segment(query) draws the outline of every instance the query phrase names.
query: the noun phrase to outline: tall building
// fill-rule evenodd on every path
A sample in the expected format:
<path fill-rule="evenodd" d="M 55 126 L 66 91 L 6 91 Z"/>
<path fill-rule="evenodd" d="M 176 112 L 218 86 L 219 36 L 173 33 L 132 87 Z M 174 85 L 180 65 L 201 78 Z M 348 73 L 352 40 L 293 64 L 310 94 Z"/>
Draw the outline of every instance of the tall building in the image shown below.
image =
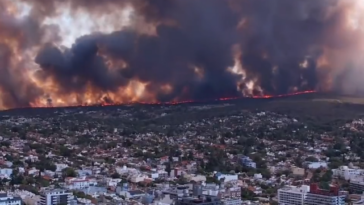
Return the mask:
<path fill-rule="evenodd" d="M 0 205 L 22 205 L 22 199 L 19 197 L 8 196 L 6 193 L 0 193 Z"/>
<path fill-rule="evenodd" d="M 302 185 L 301 187 L 293 186 L 287 186 L 280 189 L 278 189 L 278 201 L 279 205 L 303 205 L 305 201 L 307 193 L 310 191 L 310 187 L 306 185 Z"/>
<path fill-rule="evenodd" d="M 73 194 L 64 190 L 60 189 L 55 189 L 53 190 L 47 190 L 41 193 L 41 199 L 38 205 L 73 205 L 74 203 L 74 198 Z"/>
<path fill-rule="evenodd" d="M 311 184 L 309 193 L 307 193 L 304 205 L 345 205 L 345 195 L 342 195 L 339 190 L 339 187 L 335 186 L 331 186 L 329 190 L 325 190 L 319 189 L 318 185 L 316 184 Z"/>

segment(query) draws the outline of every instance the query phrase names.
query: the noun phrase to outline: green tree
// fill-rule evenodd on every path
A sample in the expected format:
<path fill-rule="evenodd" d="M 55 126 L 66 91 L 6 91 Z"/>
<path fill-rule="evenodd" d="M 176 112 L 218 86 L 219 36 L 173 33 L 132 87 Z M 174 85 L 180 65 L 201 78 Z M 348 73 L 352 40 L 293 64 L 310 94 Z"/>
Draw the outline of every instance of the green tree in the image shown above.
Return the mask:
<path fill-rule="evenodd" d="M 119 174 L 116 172 L 115 172 L 110 176 L 115 179 L 122 177 L 119 175 L 121 174 Z"/>
<path fill-rule="evenodd" d="M 305 160 L 305 161 L 310 162 L 316 162 L 320 161 L 316 158 L 311 156 L 309 158 L 308 156 Z"/>
<path fill-rule="evenodd" d="M 322 176 L 320 179 L 320 181 L 327 182 L 331 182 L 333 173 L 332 172 L 331 170 L 327 170 Z"/>
<path fill-rule="evenodd" d="M 64 169 L 63 168 L 62 173 L 63 177 L 76 177 L 77 175 L 77 174 L 73 168 L 68 167 Z"/>
<path fill-rule="evenodd" d="M 7 141 L 4 141 L 0 142 L 1 147 L 2 146 L 9 147 L 11 144 L 11 142 Z"/>
<path fill-rule="evenodd" d="M 71 150 L 64 146 L 61 146 L 59 149 L 60 155 L 66 157 L 70 157 L 72 153 L 72 150 Z"/>

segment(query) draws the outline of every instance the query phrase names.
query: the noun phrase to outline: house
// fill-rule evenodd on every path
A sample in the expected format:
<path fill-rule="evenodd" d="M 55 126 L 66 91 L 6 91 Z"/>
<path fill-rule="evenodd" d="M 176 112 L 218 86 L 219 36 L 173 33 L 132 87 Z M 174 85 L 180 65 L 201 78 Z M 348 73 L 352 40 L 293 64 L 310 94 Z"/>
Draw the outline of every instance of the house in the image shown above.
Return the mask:
<path fill-rule="evenodd" d="M 143 182 L 147 177 L 148 179 L 148 177 L 142 174 L 134 174 L 136 175 L 132 175 L 130 178 L 130 181 L 134 183 Z"/>
<path fill-rule="evenodd" d="M 293 174 L 293 175 L 298 176 L 304 176 L 305 174 L 305 169 L 299 167 L 294 166 L 290 168 L 292 169 L 291 170 Z"/>
<path fill-rule="evenodd" d="M 200 182 L 204 182 L 208 179 L 205 178 L 207 177 L 203 175 L 194 175 L 196 176 L 191 176 L 190 179 L 191 181 Z"/>
<path fill-rule="evenodd" d="M 133 190 L 125 191 L 127 190 L 123 190 L 118 193 L 122 196 L 123 196 L 127 199 L 134 199 L 139 198 L 145 195 L 145 193 L 143 191 L 139 190 Z"/>
<path fill-rule="evenodd" d="M 39 170 L 33 167 L 31 169 L 27 170 L 29 176 L 30 175 L 34 175 L 35 177 L 35 175 L 39 175 Z"/>
<path fill-rule="evenodd" d="M 251 158 L 247 156 L 243 156 L 241 159 L 242 166 L 243 165 L 247 167 L 254 168 L 255 170 L 256 166 L 256 163 L 251 159 L 249 159 Z"/>
<path fill-rule="evenodd" d="M 157 173 L 158 173 L 158 177 L 162 179 L 167 178 L 168 178 L 169 175 L 167 171 L 163 170 L 158 170 Z"/>
<path fill-rule="evenodd" d="M 259 179 L 263 179 L 263 178 L 262 174 L 259 173 L 255 173 L 254 175 L 254 179 L 258 180 Z"/>
<path fill-rule="evenodd" d="M 221 180 L 224 179 L 224 182 L 232 181 L 234 180 L 238 180 L 238 175 L 234 174 L 233 175 L 229 174 L 225 174 L 217 173 L 216 176 L 217 180 Z"/>
<path fill-rule="evenodd" d="M 13 173 L 13 169 L 9 168 L 1 168 L 0 171 L 0 178 L 10 178 L 11 174 Z"/>
<path fill-rule="evenodd" d="M 68 165 L 66 164 L 55 164 L 56 166 L 56 172 L 60 172 L 64 169 L 68 167 Z"/>
<path fill-rule="evenodd" d="M 77 190 L 80 191 L 95 198 L 99 197 L 101 195 L 105 195 L 103 194 L 107 193 L 107 189 L 106 187 L 91 186 Z"/>
<path fill-rule="evenodd" d="M 90 186 L 94 186 L 98 184 L 97 183 L 95 180 L 86 178 L 87 177 L 83 177 L 77 178 L 69 177 L 65 179 L 66 184 L 65 186 L 66 188 L 71 190 L 74 189 L 79 189 L 86 188 Z"/>
<path fill-rule="evenodd" d="M 79 177 L 80 175 L 80 177 L 91 176 L 92 174 L 92 170 L 90 169 L 81 169 L 83 170 L 78 170 L 76 171 Z"/>
<path fill-rule="evenodd" d="M 322 162 L 309 162 L 308 164 L 308 168 L 311 169 L 327 168 L 328 166 L 327 162 L 320 161 Z"/>
<path fill-rule="evenodd" d="M 163 163 L 169 162 L 169 156 L 163 156 L 165 157 L 161 157 L 160 160 L 160 164 L 165 164 Z"/>
<path fill-rule="evenodd" d="M 107 181 L 107 185 L 111 187 L 116 187 L 118 183 L 119 183 L 123 180 L 121 179 L 116 179 L 108 178 Z"/>

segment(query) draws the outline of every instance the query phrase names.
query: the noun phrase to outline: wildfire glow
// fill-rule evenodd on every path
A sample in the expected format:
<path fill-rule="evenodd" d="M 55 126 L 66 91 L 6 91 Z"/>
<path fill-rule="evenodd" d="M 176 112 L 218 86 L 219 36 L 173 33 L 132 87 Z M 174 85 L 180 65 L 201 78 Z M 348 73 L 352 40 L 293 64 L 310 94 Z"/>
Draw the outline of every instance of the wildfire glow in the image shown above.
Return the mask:
<path fill-rule="evenodd" d="M 162 36 L 163 32 L 172 32 L 167 29 L 160 31 L 155 26 L 160 23 L 153 22 L 137 12 L 141 12 L 128 0 L 117 12 L 111 3 L 102 10 L 97 7 L 88 10 L 84 8 L 74 8 L 72 3 L 78 1 L 54 1 L 54 11 L 50 12 L 43 4 L 52 1 L 22 0 L 0 0 L 0 50 L 0 79 L 2 83 L 0 87 L 0 110 L 18 106 L 10 104 L 9 96 L 19 104 L 35 107 L 56 106 L 73 106 L 97 104 L 101 105 L 134 103 L 159 104 L 157 94 L 150 91 L 154 89 L 165 95 L 172 94 L 178 87 L 164 79 L 159 82 L 151 82 L 146 74 L 137 77 L 134 70 L 127 70 L 132 65 L 138 68 L 140 59 L 134 58 L 141 51 L 136 49 L 126 53 L 129 58 L 111 55 L 103 45 L 97 43 L 97 58 L 102 60 L 101 64 L 105 65 L 109 79 L 121 82 L 119 87 L 103 89 L 93 84 L 82 75 L 70 77 L 70 82 L 82 85 L 80 89 L 70 90 L 61 86 L 54 76 L 46 74 L 58 69 L 52 64 L 46 69 L 39 65 L 34 60 L 45 45 L 51 44 L 69 56 L 75 55 L 71 51 L 79 38 L 93 34 L 107 34 L 123 30 L 137 31 L 136 37 L 130 39 L 132 45 L 136 44 L 140 34 L 149 37 Z M 297 66 L 304 71 L 310 69 L 310 59 L 316 59 L 317 74 L 321 80 L 319 84 L 320 89 L 327 90 L 333 87 L 333 79 L 338 76 L 348 67 L 357 72 L 351 79 L 355 81 L 360 81 L 362 77 L 358 73 L 363 73 L 364 57 L 364 0 L 341 0 L 322 18 L 326 19 L 335 14 L 340 13 L 340 25 L 329 27 L 326 36 L 320 36 L 320 45 L 309 45 L 308 53 L 304 59 L 296 57 L 301 61 Z M 250 42 L 240 42 L 232 47 L 233 63 L 227 62 L 230 67 L 223 67 L 232 75 L 237 78 L 236 86 L 239 96 L 254 98 L 266 98 L 281 97 L 316 92 L 312 90 L 299 92 L 299 86 L 290 86 L 288 90 L 293 93 L 284 95 L 266 95 L 267 91 L 262 84 L 262 77 L 244 63 L 243 56 L 247 51 L 243 51 L 242 45 Z M 189 83 L 203 81 L 208 72 L 207 66 L 203 67 L 204 63 L 196 63 L 184 64 L 184 58 L 174 57 L 177 67 L 187 67 L 192 74 Z M 249 25 L 254 23 L 251 17 L 242 15 L 236 25 L 236 29 L 245 34 L 254 35 L 254 27 L 251 32 Z M 142 67 L 153 61 L 157 62 L 150 70 L 155 71 L 169 55 L 155 55 L 146 60 Z M 281 72 L 278 62 L 272 61 L 266 72 L 275 76 Z M 267 50 L 257 48 L 257 52 L 263 61 L 271 61 L 273 54 Z M 182 97 L 174 95 L 171 101 L 164 104 L 181 104 L 195 101 L 181 101 Z M 178 20 L 165 20 L 164 24 L 178 28 Z M 163 43 L 146 39 L 162 47 L 154 49 L 164 50 L 170 48 Z M 238 1 L 231 0 L 232 9 L 238 12 L 243 9 L 232 5 L 240 5 Z M 206 57 L 200 53 L 200 49 L 191 55 L 197 55 L 196 59 L 203 61 Z M 181 93 L 185 94 L 192 91 L 182 85 Z M 177 79 L 179 85 L 184 83 L 176 76 L 167 76 L 173 79 Z M 189 40 L 195 42 L 203 40 L 189 36 Z M 232 100 L 240 97 L 214 99 L 211 100 Z M 171 47 L 175 46 L 183 52 L 178 43 L 173 42 Z M 162 11 L 152 10 L 152 15 L 159 12 L 163 15 Z M 301 79 L 300 83 L 304 86 L 308 82 Z M 282 53 L 276 52 L 283 56 L 291 53 Z M 49 59 L 58 53 L 51 53 Z M 68 63 L 60 60 L 56 63 Z M 117 74 L 126 72 L 125 76 Z M 19 97 L 16 93 L 22 93 Z M 100 71 L 99 75 L 105 74 Z M 10 76 L 14 78 L 9 80 Z M 99 76 L 90 76 L 96 78 Z"/>

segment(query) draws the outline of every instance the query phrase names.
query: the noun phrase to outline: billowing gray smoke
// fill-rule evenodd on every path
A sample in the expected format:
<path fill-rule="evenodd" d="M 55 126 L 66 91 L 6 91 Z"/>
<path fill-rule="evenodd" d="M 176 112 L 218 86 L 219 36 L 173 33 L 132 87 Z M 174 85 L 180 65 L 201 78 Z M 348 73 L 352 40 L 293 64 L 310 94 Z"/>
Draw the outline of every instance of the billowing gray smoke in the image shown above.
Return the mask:
<path fill-rule="evenodd" d="M 91 33 L 76 40 L 72 48 L 60 48 L 50 41 L 43 45 L 34 61 L 43 69 L 36 74 L 39 79 L 53 78 L 59 86 L 60 93 L 75 92 L 82 93 L 90 83 L 98 92 L 116 92 L 120 88 L 127 85 L 133 79 L 148 83 L 147 92 L 155 94 L 160 101 L 196 99 L 209 99 L 244 95 L 240 89 L 248 89 L 245 84 L 251 80 L 256 82 L 252 92 L 256 94 L 262 90 L 267 94 L 280 94 L 300 90 L 312 90 L 326 83 L 329 69 L 323 73 L 318 70 L 317 62 L 324 54 L 324 49 L 336 49 L 341 46 L 346 48 L 350 46 L 345 32 L 340 30 L 343 26 L 344 15 L 349 8 L 339 4 L 342 0 L 227 0 L 106 0 L 101 2 L 94 0 L 71 0 L 72 8 L 93 13 L 97 17 L 109 12 L 117 12 L 126 5 L 132 5 L 138 15 L 142 16 L 147 23 L 155 25 L 156 35 L 141 33 L 137 29 L 129 28 L 111 33 Z M 68 1 L 42 0 L 25 1 L 34 5 L 34 12 L 28 17 L 40 22 L 44 17 L 55 15 L 55 9 Z M 227 69 L 234 66 L 236 56 L 233 47 L 239 48 L 241 54 L 239 58 L 245 73 L 240 75 L 232 73 Z M 113 61 L 125 62 L 118 68 L 110 68 L 104 56 Z M 172 87 L 172 91 L 167 93 L 160 88 L 167 84 Z M 199 75 L 193 68 L 199 68 L 204 75 Z M 36 98 L 31 96 L 29 100 Z"/>

